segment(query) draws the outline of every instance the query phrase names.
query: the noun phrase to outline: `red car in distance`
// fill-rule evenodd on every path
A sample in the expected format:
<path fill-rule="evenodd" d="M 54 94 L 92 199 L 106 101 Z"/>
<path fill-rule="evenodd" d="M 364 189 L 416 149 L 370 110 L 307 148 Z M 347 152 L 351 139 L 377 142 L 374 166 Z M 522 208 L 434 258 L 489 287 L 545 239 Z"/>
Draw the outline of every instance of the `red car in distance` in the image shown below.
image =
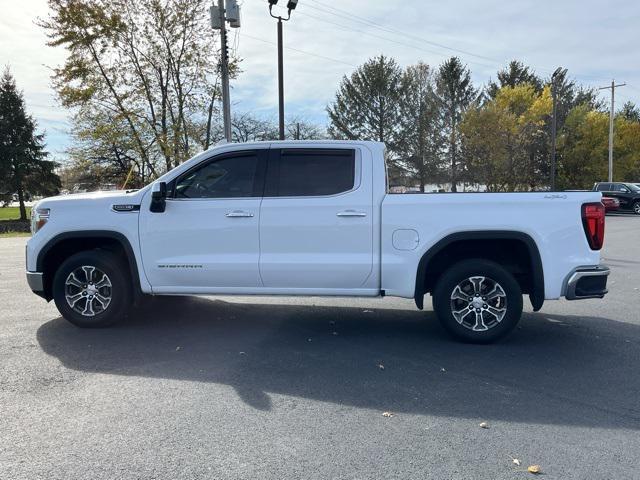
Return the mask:
<path fill-rule="evenodd" d="M 605 212 L 617 211 L 620 207 L 620 203 L 618 199 L 616 198 L 603 196 L 601 201 L 605 208 Z"/>

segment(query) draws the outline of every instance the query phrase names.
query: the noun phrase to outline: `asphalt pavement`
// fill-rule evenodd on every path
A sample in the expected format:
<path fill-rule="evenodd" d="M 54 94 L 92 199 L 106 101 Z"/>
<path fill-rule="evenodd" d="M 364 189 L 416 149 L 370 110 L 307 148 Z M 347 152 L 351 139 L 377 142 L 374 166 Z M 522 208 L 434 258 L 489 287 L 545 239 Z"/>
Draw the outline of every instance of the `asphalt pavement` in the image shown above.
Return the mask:
<path fill-rule="evenodd" d="M 81 331 L 60 318 L 57 309 L 29 292 L 24 276 L 24 238 L 0 238 L 0 479 L 484 479 L 513 479 L 533 477 L 525 467 L 539 464 L 546 479 L 639 479 L 640 471 L 640 216 L 608 216 L 604 258 L 611 267 L 610 294 L 603 300 L 547 302 L 540 313 L 526 312 L 515 333 L 495 345 L 479 346 L 455 343 L 443 332 L 430 308 L 420 313 L 410 300 L 233 297 L 155 298 L 114 328 Z"/>

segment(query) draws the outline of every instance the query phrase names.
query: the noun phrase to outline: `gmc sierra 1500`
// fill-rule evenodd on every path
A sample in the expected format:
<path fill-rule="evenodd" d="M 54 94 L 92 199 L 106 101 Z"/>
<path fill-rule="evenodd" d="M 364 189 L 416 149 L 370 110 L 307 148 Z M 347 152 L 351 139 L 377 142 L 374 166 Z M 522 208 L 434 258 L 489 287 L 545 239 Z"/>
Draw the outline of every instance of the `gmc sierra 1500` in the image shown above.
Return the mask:
<path fill-rule="evenodd" d="M 223 144 L 198 155 L 136 192 L 102 192 L 46 198 L 32 208 L 32 236 L 27 245 L 27 278 L 32 291 L 48 300 L 53 299 L 64 318 L 81 327 L 105 326 L 124 317 L 131 302 L 145 295 L 197 294 L 367 296 L 386 295 L 413 298 L 421 310 L 425 293 L 431 293 L 436 314 L 447 330 L 461 340 L 480 343 L 494 341 L 514 328 L 522 313 L 522 295 L 527 293 L 535 311 L 541 308 L 545 299 L 603 298 L 609 269 L 600 265 L 600 250 L 604 236 L 604 210 L 599 192 L 479 193 L 400 195 L 388 193 L 384 145 L 376 142 L 344 141 L 282 142 Z"/>

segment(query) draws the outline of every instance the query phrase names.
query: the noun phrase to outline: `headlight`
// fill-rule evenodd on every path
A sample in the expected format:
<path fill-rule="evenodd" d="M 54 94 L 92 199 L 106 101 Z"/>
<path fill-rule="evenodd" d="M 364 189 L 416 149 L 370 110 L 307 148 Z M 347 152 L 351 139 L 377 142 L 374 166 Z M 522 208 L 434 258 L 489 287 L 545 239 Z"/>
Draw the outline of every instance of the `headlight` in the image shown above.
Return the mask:
<path fill-rule="evenodd" d="M 31 215 L 31 234 L 33 235 L 39 231 L 47 222 L 50 216 L 50 209 L 46 208 L 38 208 L 37 205 L 32 208 Z"/>

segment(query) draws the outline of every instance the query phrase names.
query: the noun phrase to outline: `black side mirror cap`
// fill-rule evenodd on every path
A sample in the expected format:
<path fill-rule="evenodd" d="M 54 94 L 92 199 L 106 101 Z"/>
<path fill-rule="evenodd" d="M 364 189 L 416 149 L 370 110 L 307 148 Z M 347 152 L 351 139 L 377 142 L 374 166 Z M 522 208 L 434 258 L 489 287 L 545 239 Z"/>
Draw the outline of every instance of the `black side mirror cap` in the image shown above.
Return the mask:
<path fill-rule="evenodd" d="M 167 187 L 165 182 L 156 182 L 152 187 L 152 194 L 150 207 L 150 211 L 156 213 L 161 213 L 165 211 L 166 207 Z"/>

